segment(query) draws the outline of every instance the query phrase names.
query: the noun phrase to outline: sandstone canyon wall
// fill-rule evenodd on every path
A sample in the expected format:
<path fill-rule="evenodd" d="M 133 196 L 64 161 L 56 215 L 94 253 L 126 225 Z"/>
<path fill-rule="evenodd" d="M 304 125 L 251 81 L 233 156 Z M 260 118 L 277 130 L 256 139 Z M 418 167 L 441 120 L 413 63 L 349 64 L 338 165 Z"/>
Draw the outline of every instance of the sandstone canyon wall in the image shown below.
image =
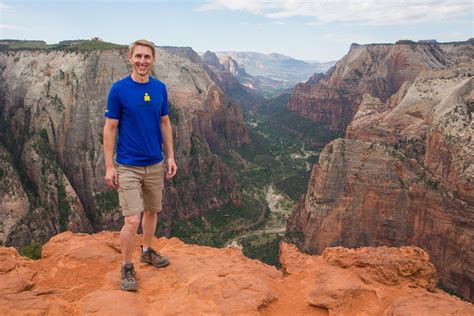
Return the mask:
<path fill-rule="evenodd" d="M 355 98 L 344 105 L 350 108 L 348 116 L 338 116 L 334 111 L 327 117 L 335 120 L 332 125 L 338 128 L 347 127 L 345 138 L 337 140 L 327 145 L 321 154 L 319 163 L 313 167 L 307 194 L 293 211 L 288 223 L 289 234 L 306 252 L 321 253 L 327 247 L 339 245 L 350 247 L 385 245 L 395 246 L 415 245 L 427 250 L 439 273 L 442 283 L 467 298 L 474 300 L 474 141 L 474 123 L 472 114 L 474 110 L 474 45 L 465 42 L 455 44 L 425 45 L 413 44 L 354 46 L 350 51 L 325 78 L 310 89 L 310 99 L 326 105 L 330 111 L 344 108 L 333 95 L 321 92 L 341 89 L 348 74 L 361 72 L 361 76 L 349 90 Z M 395 67 L 394 60 L 405 61 Z"/>
<path fill-rule="evenodd" d="M 452 52 L 447 49 L 443 49 L 440 45 L 378 44 L 362 45 L 352 44 L 349 52 L 328 71 L 325 77 L 296 85 L 289 103 L 288 108 L 300 115 L 311 119 L 335 131 L 343 132 L 357 111 L 364 93 L 368 93 L 384 102 L 393 94 L 398 91 L 403 83 L 408 80 L 413 80 L 421 71 L 431 69 L 443 69 L 450 65 L 457 56 L 459 49 L 454 48 Z"/>
<path fill-rule="evenodd" d="M 218 59 L 215 53 L 208 51 L 206 51 L 202 56 L 203 61 L 209 69 L 209 73 L 216 83 L 217 82 L 223 91 L 237 101 L 245 108 L 252 108 L 261 103 L 265 100 L 262 94 L 267 90 L 265 86 L 262 86 L 258 78 L 253 77 L 245 72 L 245 69 L 241 68 L 231 57 L 227 56 Z"/>
<path fill-rule="evenodd" d="M 108 190 L 103 180 L 104 172 L 102 145 L 103 113 L 109 88 L 113 82 L 127 75 L 131 70 L 127 60 L 127 49 L 96 50 L 83 52 L 59 50 L 25 50 L 0 52 L 0 141 L 4 146 L 0 147 L 0 160 L 2 180 L 0 210 L 0 242 L 9 245 L 22 246 L 34 240 L 43 242 L 56 233 L 66 230 L 88 232 L 120 227 L 120 214 L 115 193 Z M 189 48 L 159 47 L 157 51 L 157 60 L 152 73 L 167 85 L 174 133 L 175 151 L 179 172 L 175 179 L 166 182 L 164 209 L 161 215 L 160 233 L 169 232 L 169 223 L 175 216 L 183 219 L 198 216 L 204 212 L 232 203 L 239 205 L 239 196 L 231 170 L 219 159 L 219 153 L 227 148 L 249 142 L 248 132 L 244 129 L 241 108 L 227 96 L 210 76 L 207 67 L 193 50 Z"/>

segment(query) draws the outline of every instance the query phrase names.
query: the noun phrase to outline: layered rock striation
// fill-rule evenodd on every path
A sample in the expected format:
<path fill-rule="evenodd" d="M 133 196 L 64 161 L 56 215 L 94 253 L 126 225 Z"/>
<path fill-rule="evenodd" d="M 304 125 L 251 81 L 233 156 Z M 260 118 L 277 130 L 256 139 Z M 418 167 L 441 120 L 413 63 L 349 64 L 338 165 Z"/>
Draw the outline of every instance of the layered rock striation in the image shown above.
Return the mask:
<path fill-rule="evenodd" d="M 264 99 L 261 94 L 265 92 L 265 85 L 262 86 L 262 80 L 246 73 L 245 69 L 241 68 L 231 57 L 225 56 L 220 59 L 212 51 L 206 51 L 202 56 L 203 61 L 207 66 L 209 70 L 208 72 L 213 79 L 221 88 L 225 93 L 237 101 L 246 108 L 252 108 L 262 103 Z"/>
<path fill-rule="evenodd" d="M 338 247 L 327 249 L 322 256 L 311 256 L 300 253 L 293 245 L 282 244 L 280 259 L 282 263 L 282 271 L 243 256 L 240 250 L 231 248 L 221 249 L 184 244 L 180 240 L 161 238 L 153 241 L 153 246 L 170 257 L 171 265 L 159 270 L 146 264 L 138 263 L 139 248 L 134 253 L 139 289 L 134 293 L 119 290 L 119 274 L 120 258 L 118 233 L 104 232 L 94 235 L 66 233 L 54 236 L 43 248 L 42 259 L 35 261 L 22 257 L 12 248 L 0 248 L 0 314 L 5 315 L 39 314 L 48 315 L 64 314 L 73 315 L 97 314 L 104 315 L 126 314 L 131 315 L 145 315 L 168 314 L 178 315 L 203 314 L 287 315 L 291 314 L 338 315 L 362 314 L 367 315 L 425 315 L 432 314 L 455 315 L 471 315 L 474 311 L 472 304 L 460 300 L 436 288 L 436 272 L 424 250 L 415 247 L 393 248 L 384 247 L 353 250 Z"/>
<path fill-rule="evenodd" d="M 12 167 L 22 175 L 16 183 L 31 196 L 19 207 L 14 209 L 7 219 L 4 214 L 11 211 L 10 205 L 0 210 L 0 226 L 4 227 L 2 241 L 10 245 L 22 246 L 33 240 L 44 241 L 58 232 L 66 229 L 74 231 L 90 232 L 107 228 L 112 229 L 120 226 L 120 215 L 116 193 L 108 190 L 103 179 L 104 169 L 102 146 L 103 113 L 105 109 L 107 93 L 112 83 L 130 73 L 126 49 L 111 49 L 77 52 L 57 49 L 53 50 L 34 50 L 4 51 L 0 53 L 0 132 L 1 140 L 12 157 Z M 173 217 L 190 218 L 230 203 L 239 204 L 240 200 L 231 169 L 222 162 L 219 155 L 225 148 L 240 145 L 250 141 L 243 123 L 241 108 L 229 98 L 209 75 L 207 67 L 191 48 L 159 47 L 157 51 L 156 65 L 152 68 L 154 76 L 163 81 L 168 87 L 172 123 L 174 130 L 175 151 L 179 172 L 174 180 L 166 183 L 164 208 L 161 221 L 169 223 Z M 36 222 L 39 215 L 44 223 L 41 234 L 37 234 Z M 160 226 L 161 233 L 169 231 L 169 225 Z M 23 196 L 19 188 L 15 194 Z"/>
<path fill-rule="evenodd" d="M 420 71 L 412 78 L 402 82 L 400 78 L 394 81 L 400 87 L 390 95 L 375 91 L 362 93 L 357 111 L 347 127 L 345 139 L 337 140 L 327 145 L 313 169 L 307 194 L 295 209 L 288 223 L 289 236 L 304 250 L 313 253 L 321 253 L 326 247 L 337 246 L 353 247 L 387 245 L 391 246 L 414 245 L 422 248 L 428 252 L 439 273 L 442 284 L 469 299 L 474 300 L 474 250 L 471 242 L 474 237 L 474 153 L 473 90 L 474 49 L 472 43 L 435 45 L 421 60 L 430 61 L 432 68 Z M 411 45 L 413 52 L 419 52 L 427 46 Z M 442 67 L 437 67 L 431 56 L 436 56 Z M 369 76 L 361 78 L 361 82 L 369 80 Z"/>
<path fill-rule="evenodd" d="M 474 237 L 472 217 L 474 210 L 473 206 L 454 196 L 444 184 L 438 181 L 419 163 L 387 145 L 340 139 L 326 146 L 321 154 L 319 164 L 314 167 L 306 196 L 294 210 L 288 222 L 288 229 L 291 235 L 296 236 L 301 232 L 296 241 L 302 249 L 311 253 L 322 253 L 325 248 L 340 245 L 347 247 L 354 247 L 388 245 L 393 246 L 416 245 L 426 250 L 439 271 L 440 277 L 445 285 L 456 289 L 468 298 L 472 294 L 474 254 L 470 242 Z"/>
<path fill-rule="evenodd" d="M 300 115 L 311 119 L 318 123 L 326 126 L 332 130 L 343 132 L 354 116 L 358 109 L 365 93 L 377 98 L 384 102 L 391 96 L 398 91 L 404 82 L 412 80 L 422 71 L 444 69 L 458 62 L 458 58 L 464 58 L 466 50 L 469 50 L 471 45 L 467 43 L 459 44 L 389 44 L 351 45 L 350 51 L 327 72 L 325 79 L 297 84 L 288 105 L 289 109 Z"/>

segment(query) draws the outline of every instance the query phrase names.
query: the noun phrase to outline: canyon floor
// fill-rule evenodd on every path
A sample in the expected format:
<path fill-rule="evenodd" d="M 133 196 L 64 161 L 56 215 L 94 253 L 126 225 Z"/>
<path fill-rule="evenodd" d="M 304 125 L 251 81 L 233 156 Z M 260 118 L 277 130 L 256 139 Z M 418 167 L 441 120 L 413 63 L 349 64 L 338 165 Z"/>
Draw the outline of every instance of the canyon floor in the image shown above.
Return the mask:
<path fill-rule="evenodd" d="M 232 150 L 224 156 L 224 161 L 233 168 L 241 191 L 243 207 L 229 207 L 209 213 L 200 218 L 185 221 L 175 220 L 171 235 L 191 243 L 221 247 L 231 243 L 241 245 L 245 255 L 278 266 L 278 246 L 285 233 L 286 221 L 293 207 L 306 192 L 312 164 L 317 162 L 322 146 L 338 136 L 318 129 L 316 124 L 306 119 L 297 116 L 286 108 L 289 96 L 288 94 L 266 100 L 263 104 L 246 111 L 244 116 L 252 142 L 236 150 Z"/>

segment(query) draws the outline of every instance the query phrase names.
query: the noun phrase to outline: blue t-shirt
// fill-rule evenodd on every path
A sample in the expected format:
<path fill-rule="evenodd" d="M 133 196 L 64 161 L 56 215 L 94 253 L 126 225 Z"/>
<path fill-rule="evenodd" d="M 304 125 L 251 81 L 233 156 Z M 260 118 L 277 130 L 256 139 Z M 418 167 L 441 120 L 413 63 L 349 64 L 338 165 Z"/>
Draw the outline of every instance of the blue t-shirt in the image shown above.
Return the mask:
<path fill-rule="evenodd" d="M 158 163 L 163 160 L 162 145 L 162 135 L 160 127 L 160 121 L 162 116 L 168 115 L 168 101 L 166 87 L 162 82 L 154 78 L 150 77 L 148 83 L 139 83 L 132 80 L 131 75 L 114 83 L 111 88 L 108 96 L 107 109 L 104 114 L 105 118 L 119 119 L 116 162 L 120 164 L 135 166 L 146 166 Z"/>

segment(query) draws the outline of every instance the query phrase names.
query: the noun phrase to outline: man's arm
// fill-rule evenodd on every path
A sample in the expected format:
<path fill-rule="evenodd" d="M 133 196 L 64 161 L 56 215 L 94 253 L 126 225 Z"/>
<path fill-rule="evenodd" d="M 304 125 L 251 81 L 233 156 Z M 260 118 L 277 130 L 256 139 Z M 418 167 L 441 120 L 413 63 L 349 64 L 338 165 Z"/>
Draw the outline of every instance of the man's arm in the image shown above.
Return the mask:
<path fill-rule="evenodd" d="M 106 118 L 106 121 L 104 126 L 103 137 L 104 154 L 106 170 L 106 174 L 105 178 L 108 186 L 117 190 L 118 186 L 118 181 L 117 172 L 115 168 L 113 158 L 115 146 L 116 137 L 119 123 L 119 120 Z"/>
<path fill-rule="evenodd" d="M 176 175 L 177 167 L 174 158 L 174 153 L 172 135 L 172 128 L 170 120 L 168 115 L 166 115 L 161 117 L 160 124 L 160 128 L 162 133 L 163 139 L 163 143 L 164 151 L 166 155 L 167 173 L 165 178 L 169 179 Z"/>

